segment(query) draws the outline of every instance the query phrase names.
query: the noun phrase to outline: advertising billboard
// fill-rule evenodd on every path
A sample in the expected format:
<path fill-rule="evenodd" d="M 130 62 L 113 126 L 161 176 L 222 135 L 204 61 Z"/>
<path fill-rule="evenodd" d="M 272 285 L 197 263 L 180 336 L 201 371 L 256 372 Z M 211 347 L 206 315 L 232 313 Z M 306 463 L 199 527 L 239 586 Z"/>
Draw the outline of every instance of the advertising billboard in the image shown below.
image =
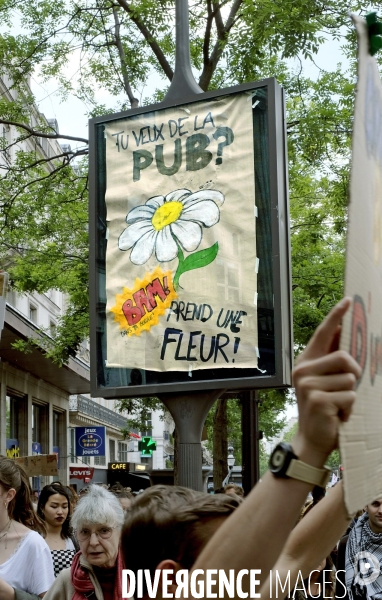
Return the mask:
<path fill-rule="evenodd" d="M 290 274 L 285 132 L 282 90 L 273 80 L 197 95 L 166 107 L 166 103 L 90 120 L 91 170 L 90 174 L 91 250 L 91 377 L 93 394 L 114 397 L 174 390 L 279 386 L 290 384 L 291 334 Z"/>

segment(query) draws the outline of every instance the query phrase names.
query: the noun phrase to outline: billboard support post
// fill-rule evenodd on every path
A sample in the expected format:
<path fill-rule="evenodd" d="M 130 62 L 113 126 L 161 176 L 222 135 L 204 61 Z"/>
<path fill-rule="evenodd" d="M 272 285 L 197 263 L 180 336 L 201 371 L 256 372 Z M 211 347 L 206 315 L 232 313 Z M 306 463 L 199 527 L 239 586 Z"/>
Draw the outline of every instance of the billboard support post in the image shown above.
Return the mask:
<path fill-rule="evenodd" d="M 173 77 L 168 91 L 165 97 L 165 102 L 175 100 L 189 94 L 191 95 L 203 93 L 203 91 L 196 82 L 191 69 L 189 39 L 189 21 L 188 0 L 176 0 L 176 41 L 175 68 Z"/>
<path fill-rule="evenodd" d="M 202 462 L 201 439 L 202 430 L 208 413 L 213 404 L 225 390 L 213 390 L 209 392 L 190 393 L 178 394 L 159 394 L 159 397 L 171 414 L 174 420 L 178 438 L 178 485 L 184 486 L 197 491 L 203 491 L 202 472 Z"/>

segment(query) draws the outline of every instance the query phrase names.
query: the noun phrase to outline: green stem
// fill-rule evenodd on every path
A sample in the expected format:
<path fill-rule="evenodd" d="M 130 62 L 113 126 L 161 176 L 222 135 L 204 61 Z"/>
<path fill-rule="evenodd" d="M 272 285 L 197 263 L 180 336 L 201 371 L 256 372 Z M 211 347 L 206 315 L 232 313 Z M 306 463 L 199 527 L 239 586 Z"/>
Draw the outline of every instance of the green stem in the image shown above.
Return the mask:
<path fill-rule="evenodd" d="M 184 261 L 184 254 L 179 244 L 177 242 L 178 250 L 178 257 L 179 261 L 177 269 L 175 273 L 174 279 L 173 282 L 174 290 L 177 291 L 179 287 L 179 280 L 182 273 L 182 268 Z"/>

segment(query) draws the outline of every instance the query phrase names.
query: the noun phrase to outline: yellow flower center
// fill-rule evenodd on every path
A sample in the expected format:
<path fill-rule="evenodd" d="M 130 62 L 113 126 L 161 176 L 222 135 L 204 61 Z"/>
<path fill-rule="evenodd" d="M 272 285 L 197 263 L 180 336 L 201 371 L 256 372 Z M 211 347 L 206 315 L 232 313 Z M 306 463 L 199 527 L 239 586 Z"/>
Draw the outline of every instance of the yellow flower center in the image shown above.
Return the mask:
<path fill-rule="evenodd" d="M 176 221 L 180 216 L 183 209 L 183 203 L 176 201 L 171 201 L 173 202 L 168 202 L 159 207 L 155 212 L 152 218 L 152 224 L 155 230 L 160 231 L 166 226 Z"/>

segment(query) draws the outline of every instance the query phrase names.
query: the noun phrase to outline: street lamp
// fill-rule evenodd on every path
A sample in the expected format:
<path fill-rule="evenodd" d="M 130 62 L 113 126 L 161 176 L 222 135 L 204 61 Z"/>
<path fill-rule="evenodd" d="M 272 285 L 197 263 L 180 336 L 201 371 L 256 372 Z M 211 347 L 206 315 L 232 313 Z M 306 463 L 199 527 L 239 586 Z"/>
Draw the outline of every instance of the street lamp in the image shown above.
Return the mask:
<path fill-rule="evenodd" d="M 228 463 L 228 473 L 222 484 L 223 488 L 229 481 L 235 462 L 235 458 L 233 454 L 234 450 L 233 446 L 231 444 L 228 448 L 227 465 Z"/>

